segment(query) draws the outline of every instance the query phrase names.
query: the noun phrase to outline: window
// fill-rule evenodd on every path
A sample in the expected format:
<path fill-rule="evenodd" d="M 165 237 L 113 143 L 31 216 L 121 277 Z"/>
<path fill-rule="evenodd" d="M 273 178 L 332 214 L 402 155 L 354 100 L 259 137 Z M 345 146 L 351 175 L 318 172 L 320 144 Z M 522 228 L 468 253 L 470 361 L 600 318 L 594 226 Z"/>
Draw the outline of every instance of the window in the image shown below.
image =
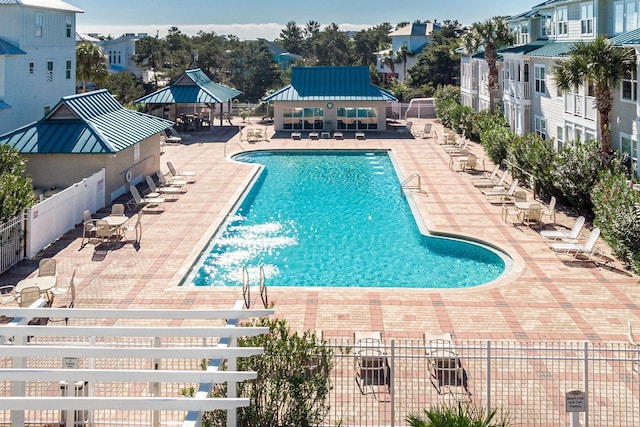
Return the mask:
<path fill-rule="evenodd" d="M 554 35 L 554 26 L 555 28 L 553 16 L 549 15 L 546 15 L 541 17 L 541 35 L 544 36 L 550 36 Z"/>
<path fill-rule="evenodd" d="M 630 135 L 622 134 L 620 142 L 620 155 L 624 154 L 624 153 L 628 154 L 631 159 L 636 160 L 638 155 L 638 150 L 637 144 L 635 144 Z"/>
<path fill-rule="evenodd" d="M 622 80 L 621 89 L 621 97 L 623 100 L 635 102 L 637 98 L 637 73 L 635 67 L 631 72 L 626 75 Z"/>
<path fill-rule="evenodd" d="M 581 3 L 581 34 L 585 35 L 588 34 L 593 34 L 593 15 L 594 11 L 592 2 L 586 3 Z"/>
<path fill-rule="evenodd" d="M 568 36 L 568 10 L 567 5 L 563 7 L 558 7 L 557 12 L 557 36 Z"/>
<path fill-rule="evenodd" d="M 528 22 L 522 22 L 520 28 L 520 35 L 521 37 L 520 44 L 525 44 L 529 43 L 529 29 Z"/>
<path fill-rule="evenodd" d="M 35 64 L 35 62 L 33 61 L 29 61 L 29 74 L 34 74 Z"/>
<path fill-rule="evenodd" d="M 625 16 L 626 20 L 625 24 L 626 26 L 625 31 L 630 31 L 637 28 L 637 24 L 636 19 L 637 19 L 636 12 L 636 7 L 635 0 L 631 1 L 627 1 L 626 6 Z"/>
<path fill-rule="evenodd" d="M 324 117 L 322 108 L 283 108 L 283 129 L 294 130 L 322 130 L 324 124 L 323 117 Z"/>
<path fill-rule="evenodd" d="M 564 136 L 564 130 L 562 126 L 557 126 L 557 134 L 556 138 L 557 142 L 557 149 L 560 150 L 563 148 L 564 139 L 563 134 Z"/>
<path fill-rule="evenodd" d="M 65 77 L 67 79 L 71 79 L 72 63 L 72 61 L 70 60 L 66 60 L 66 64 Z"/>
<path fill-rule="evenodd" d="M 42 37 L 43 35 L 43 27 L 44 15 L 38 12 L 35 16 L 35 36 L 38 37 Z"/>
<path fill-rule="evenodd" d="M 624 0 L 614 2 L 614 33 L 619 34 L 624 32 L 624 25 L 625 21 L 624 12 Z"/>
<path fill-rule="evenodd" d="M 546 94 L 545 75 L 545 67 L 541 65 L 534 65 L 534 71 L 535 93 Z"/>
<path fill-rule="evenodd" d="M 546 119 L 542 117 L 536 115 L 535 120 L 535 132 L 538 136 L 544 140 L 548 139 L 547 138 L 546 123 Z"/>
<path fill-rule="evenodd" d="M 377 129 L 377 110 L 374 108 L 337 108 L 337 128 L 340 130 L 358 130 Z"/>
<path fill-rule="evenodd" d="M 48 61 L 47 64 L 47 81 L 50 81 L 50 83 L 53 79 L 53 61 Z"/>
<path fill-rule="evenodd" d="M 66 27 L 66 36 L 67 38 L 71 38 L 72 36 L 72 32 L 73 20 L 71 16 L 67 16 L 65 17 Z"/>

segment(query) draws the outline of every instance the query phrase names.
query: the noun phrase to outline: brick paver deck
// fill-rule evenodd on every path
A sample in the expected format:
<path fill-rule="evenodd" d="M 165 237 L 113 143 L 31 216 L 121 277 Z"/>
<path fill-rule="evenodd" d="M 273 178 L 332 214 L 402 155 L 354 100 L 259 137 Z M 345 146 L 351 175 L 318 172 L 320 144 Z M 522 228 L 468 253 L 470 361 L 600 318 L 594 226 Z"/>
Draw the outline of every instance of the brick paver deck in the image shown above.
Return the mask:
<path fill-rule="evenodd" d="M 106 252 L 90 244 L 80 249 L 80 226 L 42 252 L 38 257 L 54 257 L 58 262 L 59 280 L 68 280 L 76 264 L 77 307 L 142 307 L 175 308 L 204 307 L 227 308 L 242 297 L 240 288 L 196 288 L 179 286 L 180 280 L 214 231 L 218 228 L 256 172 L 256 166 L 233 162 L 224 155 L 241 150 L 292 148 L 349 148 L 390 149 L 397 160 L 403 178 L 418 171 L 427 194 L 415 194 L 416 203 L 428 228 L 435 231 L 466 234 L 494 243 L 507 250 L 516 260 L 516 270 L 498 282 L 464 290 L 315 288 L 301 289 L 269 287 L 269 297 L 275 304 L 276 315 L 287 319 L 294 330 L 321 329 L 327 338 L 350 338 L 354 330 L 382 330 L 386 338 L 421 338 L 424 332 L 450 331 L 458 339 L 579 340 L 625 340 L 627 318 L 640 325 L 640 292 L 637 278 L 616 261 L 601 266 L 584 262 L 567 262 L 553 253 L 537 232 L 522 225 L 516 226 L 501 220 L 501 206 L 489 204 L 471 183 L 467 173 L 449 170 L 449 155 L 432 139 L 416 139 L 399 136 L 394 132 L 368 133 L 366 140 L 356 140 L 353 134 L 345 133 L 345 139 L 292 140 L 288 134 L 274 135 L 273 128 L 268 128 L 269 140 L 240 146 L 236 127 L 215 127 L 211 133 L 195 135 L 183 145 L 170 145 L 161 157 L 161 168 L 166 172 L 168 159 L 177 167 L 197 171 L 197 183 L 189 185 L 189 191 L 174 202 L 166 202 L 164 213 L 144 215 L 143 236 L 139 247 L 127 244 Z M 0 277 L 0 284 L 13 283 L 36 272 L 37 260 L 23 261 Z M 569 227 L 574 220 L 560 211 L 557 222 Z M 481 153 L 479 144 L 472 144 L 472 151 Z M 441 135 L 442 127 L 436 123 L 433 128 Z"/>

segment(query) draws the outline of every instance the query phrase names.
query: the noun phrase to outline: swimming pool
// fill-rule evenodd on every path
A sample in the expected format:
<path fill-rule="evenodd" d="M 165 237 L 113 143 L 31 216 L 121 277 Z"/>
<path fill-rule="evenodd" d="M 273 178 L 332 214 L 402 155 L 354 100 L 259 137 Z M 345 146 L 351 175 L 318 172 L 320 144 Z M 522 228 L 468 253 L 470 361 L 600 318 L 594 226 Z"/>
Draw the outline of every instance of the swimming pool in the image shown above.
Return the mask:
<path fill-rule="evenodd" d="M 261 266 L 267 286 L 310 287 L 462 288 L 488 283 L 503 274 L 508 263 L 506 255 L 486 246 L 465 240 L 423 235 L 419 229 L 409 203 L 400 190 L 400 184 L 391 159 L 386 151 L 313 152 L 303 151 L 248 152 L 234 157 L 238 161 L 262 164 L 264 168 L 235 211 L 216 234 L 184 282 L 197 286 L 237 286 L 242 284 L 244 267 L 251 283 L 257 283 Z"/>

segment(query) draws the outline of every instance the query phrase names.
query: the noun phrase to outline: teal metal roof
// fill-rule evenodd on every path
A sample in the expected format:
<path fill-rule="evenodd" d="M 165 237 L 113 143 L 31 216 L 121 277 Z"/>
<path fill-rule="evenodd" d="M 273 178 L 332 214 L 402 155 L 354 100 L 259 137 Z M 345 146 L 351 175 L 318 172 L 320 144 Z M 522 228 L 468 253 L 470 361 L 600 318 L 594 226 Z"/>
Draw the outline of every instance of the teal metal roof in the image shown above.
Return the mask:
<path fill-rule="evenodd" d="M 224 85 L 213 82 L 201 69 L 194 69 L 192 70 L 187 70 L 175 83 L 168 87 L 159 90 L 136 100 L 135 103 L 162 104 L 201 103 L 215 104 L 213 103 L 223 103 L 241 94 L 242 92 Z"/>
<path fill-rule="evenodd" d="M 365 66 L 334 66 L 302 67 L 292 66 L 291 84 L 266 97 L 264 101 L 326 101 L 330 100 L 339 101 L 393 101 L 397 100 L 391 93 L 370 83 L 369 68 Z"/>
<path fill-rule="evenodd" d="M 107 153 L 116 153 L 171 127 L 174 122 L 146 114 L 125 109 L 105 90 L 97 91 L 64 97 L 44 119 L 0 136 L 0 143 L 16 148 L 23 154 L 46 153 L 102 154 Z"/>
<path fill-rule="evenodd" d="M 11 108 L 11 106 L 5 102 L 1 100 L 0 101 L 0 110 L 2 109 L 6 109 Z"/>
<path fill-rule="evenodd" d="M 530 43 L 523 45 L 508 47 L 502 49 L 497 53 L 501 54 L 526 54 L 530 52 L 538 49 L 544 46 L 550 42 L 547 40 L 537 40 Z"/>
<path fill-rule="evenodd" d="M 529 52 L 528 55 L 535 57 L 560 57 L 565 56 L 570 53 L 571 49 L 576 45 L 576 41 L 570 42 L 564 42 L 550 41 L 539 48 Z"/>
<path fill-rule="evenodd" d="M 22 54 L 26 54 L 26 52 L 15 46 L 2 39 L 0 39 L 0 55 L 9 55 Z"/>
<path fill-rule="evenodd" d="M 639 28 L 610 38 L 610 41 L 614 43 L 614 45 L 618 46 L 629 45 L 640 45 L 640 28 Z"/>

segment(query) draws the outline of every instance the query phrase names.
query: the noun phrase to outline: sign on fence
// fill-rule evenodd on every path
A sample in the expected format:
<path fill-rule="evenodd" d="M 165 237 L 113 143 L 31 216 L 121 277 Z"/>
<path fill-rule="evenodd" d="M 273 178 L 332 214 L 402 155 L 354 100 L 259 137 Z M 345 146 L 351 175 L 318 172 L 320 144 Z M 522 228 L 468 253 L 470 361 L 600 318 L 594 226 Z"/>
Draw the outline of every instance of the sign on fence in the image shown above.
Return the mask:
<path fill-rule="evenodd" d="M 578 390 L 571 390 L 566 393 L 565 398 L 565 406 L 566 412 L 570 413 L 577 412 L 586 412 L 586 393 L 582 391 Z"/>

